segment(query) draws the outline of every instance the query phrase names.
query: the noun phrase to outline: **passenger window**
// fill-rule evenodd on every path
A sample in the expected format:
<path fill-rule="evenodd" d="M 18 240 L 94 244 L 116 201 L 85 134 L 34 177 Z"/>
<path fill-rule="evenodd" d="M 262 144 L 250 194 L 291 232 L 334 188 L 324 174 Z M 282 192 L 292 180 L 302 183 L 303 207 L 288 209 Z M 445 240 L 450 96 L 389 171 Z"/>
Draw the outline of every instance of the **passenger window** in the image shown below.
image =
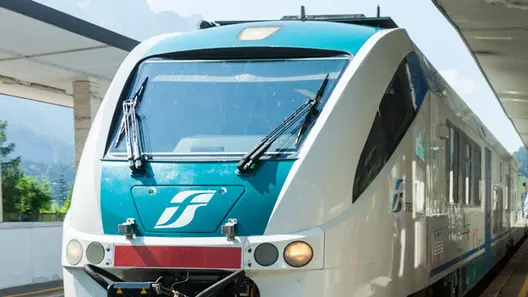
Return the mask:
<path fill-rule="evenodd" d="M 359 160 L 354 181 L 353 192 L 353 201 L 356 201 L 378 174 L 393 153 L 408 129 L 416 114 L 413 101 L 416 97 L 413 92 L 409 78 L 409 74 L 410 70 L 405 59 L 399 67 L 380 103 L 376 117 L 370 131 Z"/>
<path fill-rule="evenodd" d="M 473 203 L 476 207 L 481 205 L 480 190 L 481 174 L 482 170 L 481 163 L 481 148 L 476 143 L 474 146 L 474 153 L 473 155 L 474 159 L 473 163 L 474 167 L 474 185 L 473 190 L 474 196 Z"/>
<path fill-rule="evenodd" d="M 458 160 L 459 152 L 459 134 L 457 130 L 450 125 L 449 126 L 449 137 L 447 140 L 446 150 L 447 158 L 447 177 L 446 175 L 448 199 L 449 203 L 454 204 L 458 203 L 459 199 L 459 164 Z"/>
<path fill-rule="evenodd" d="M 459 203 L 468 205 L 479 206 L 481 202 L 479 185 L 481 180 L 481 147 L 467 135 L 455 127 L 452 123 L 448 121 L 449 133 L 449 137 L 446 141 L 446 185 L 449 204 L 455 204 Z"/>

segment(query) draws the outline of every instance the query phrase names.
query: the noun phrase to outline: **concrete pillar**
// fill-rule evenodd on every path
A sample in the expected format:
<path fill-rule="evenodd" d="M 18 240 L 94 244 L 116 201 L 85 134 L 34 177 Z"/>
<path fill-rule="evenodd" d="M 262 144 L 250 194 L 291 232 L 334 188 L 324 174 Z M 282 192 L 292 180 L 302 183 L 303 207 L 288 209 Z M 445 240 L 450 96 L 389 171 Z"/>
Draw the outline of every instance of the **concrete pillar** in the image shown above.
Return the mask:
<path fill-rule="evenodd" d="M 92 79 L 81 79 L 73 82 L 73 97 L 74 115 L 75 137 L 75 164 L 77 168 L 84 145 L 92 122 L 101 103 L 102 97 L 100 94 L 99 85 L 97 81 Z"/>

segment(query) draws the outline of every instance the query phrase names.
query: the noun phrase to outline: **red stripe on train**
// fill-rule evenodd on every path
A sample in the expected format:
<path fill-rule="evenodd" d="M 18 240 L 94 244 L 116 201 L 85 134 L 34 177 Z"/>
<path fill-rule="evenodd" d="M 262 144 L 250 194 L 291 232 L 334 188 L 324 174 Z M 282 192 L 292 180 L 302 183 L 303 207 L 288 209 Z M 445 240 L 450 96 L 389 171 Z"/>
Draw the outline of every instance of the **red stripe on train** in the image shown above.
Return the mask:
<path fill-rule="evenodd" d="M 124 267 L 163 267 L 186 268 L 237 269 L 241 268 L 242 264 L 242 251 L 240 247 L 198 247 L 176 246 L 115 246 L 114 255 L 114 265 Z"/>

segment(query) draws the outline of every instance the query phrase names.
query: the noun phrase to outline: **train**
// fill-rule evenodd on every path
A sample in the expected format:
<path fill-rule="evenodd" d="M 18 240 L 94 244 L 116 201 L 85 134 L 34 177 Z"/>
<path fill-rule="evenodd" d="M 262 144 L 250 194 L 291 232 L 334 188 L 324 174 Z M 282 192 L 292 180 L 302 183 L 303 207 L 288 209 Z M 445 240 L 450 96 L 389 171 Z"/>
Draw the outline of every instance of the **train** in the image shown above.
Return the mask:
<path fill-rule="evenodd" d="M 201 21 L 197 30 L 158 35 L 142 42 L 129 53 L 116 72 L 93 121 L 78 166 L 70 207 L 63 223 L 62 260 L 65 297 L 112 296 L 244 297 L 395 296 L 464 296 L 525 238 L 527 230 L 523 212 L 526 180 L 518 175 L 519 165 L 411 40 L 409 34 L 389 17 L 358 15 L 307 15 L 303 8 L 300 14 L 275 20 Z"/>

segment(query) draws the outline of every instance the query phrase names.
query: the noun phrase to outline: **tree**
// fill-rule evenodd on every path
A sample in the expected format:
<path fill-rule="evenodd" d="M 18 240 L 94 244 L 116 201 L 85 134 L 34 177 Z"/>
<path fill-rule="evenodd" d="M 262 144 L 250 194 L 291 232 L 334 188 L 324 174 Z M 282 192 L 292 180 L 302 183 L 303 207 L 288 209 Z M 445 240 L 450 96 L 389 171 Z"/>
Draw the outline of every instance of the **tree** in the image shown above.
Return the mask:
<path fill-rule="evenodd" d="M 64 177 L 64 174 L 62 174 L 59 179 L 58 181 L 59 187 L 59 192 L 58 205 L 62 207 L 66 201 L 68 194 L 67 186 L 66 185 L 66 181 Z"/>
<path fill-rule="evenodd" d="M 3 205 L 3 210 L 4 214 L 15 214 L 17 211 L 17 201 L 20 196 L 17 187 L 18 181 L 23 175 L 19 168 L 20 162 L 20 157 L 11 158 L 10 155 L 15 151 L 15 143 L 7 143 L 7 135 L 6 130 L 8 125 L 7 121 L 0 121 L 0 166 L 2 187 Z"/>
<path fill-rule="evenodd" d="M 37 177 L 23 175 L 18 181 L 17 188 L 20 194 L 20 199 L 17 208 L 20 215 L 26 220 L 37 220 L 41 209 L 51 209 L 52 194 L 50 182 L 41 182 Z"/>
<path fill-rule="evenodd" d="M 6 130 L 8 122 L 4 121 L 0 121 L 0 164 L 2 187 L 3 209 L 4 214 L 11 215 L 15 217 L 7 217 L 6 221 L 19 219 L 28 220 L 36 220 L 41 209 L 50 208 L 52 196 L 50 182 L 41 182 L 38 178 L 24 175 L 19 168 L 21 159 L 20 157 L 13 158 L 9 156 L 15 151 L 15 144 L 11 143 L 7 143 L 7 135 Z"/>
<path fill-rule="evenodd" d="M 64 215 L 68 211 L 71 204 L 72 193 L 73 191 L 73 185 L 68 192 L 67 197 L 64 203 L 61 207 L 59 211 L 60 213 L 64 213 Z"/>
<path fill-rule="evenodd" d="M 528 177 L 528 152 L 525 147 L 521 147 L 517 151 L 513 153 L 513 155 L 518 163 L 520 164 L 519 173 L 526 177 Z"/>

